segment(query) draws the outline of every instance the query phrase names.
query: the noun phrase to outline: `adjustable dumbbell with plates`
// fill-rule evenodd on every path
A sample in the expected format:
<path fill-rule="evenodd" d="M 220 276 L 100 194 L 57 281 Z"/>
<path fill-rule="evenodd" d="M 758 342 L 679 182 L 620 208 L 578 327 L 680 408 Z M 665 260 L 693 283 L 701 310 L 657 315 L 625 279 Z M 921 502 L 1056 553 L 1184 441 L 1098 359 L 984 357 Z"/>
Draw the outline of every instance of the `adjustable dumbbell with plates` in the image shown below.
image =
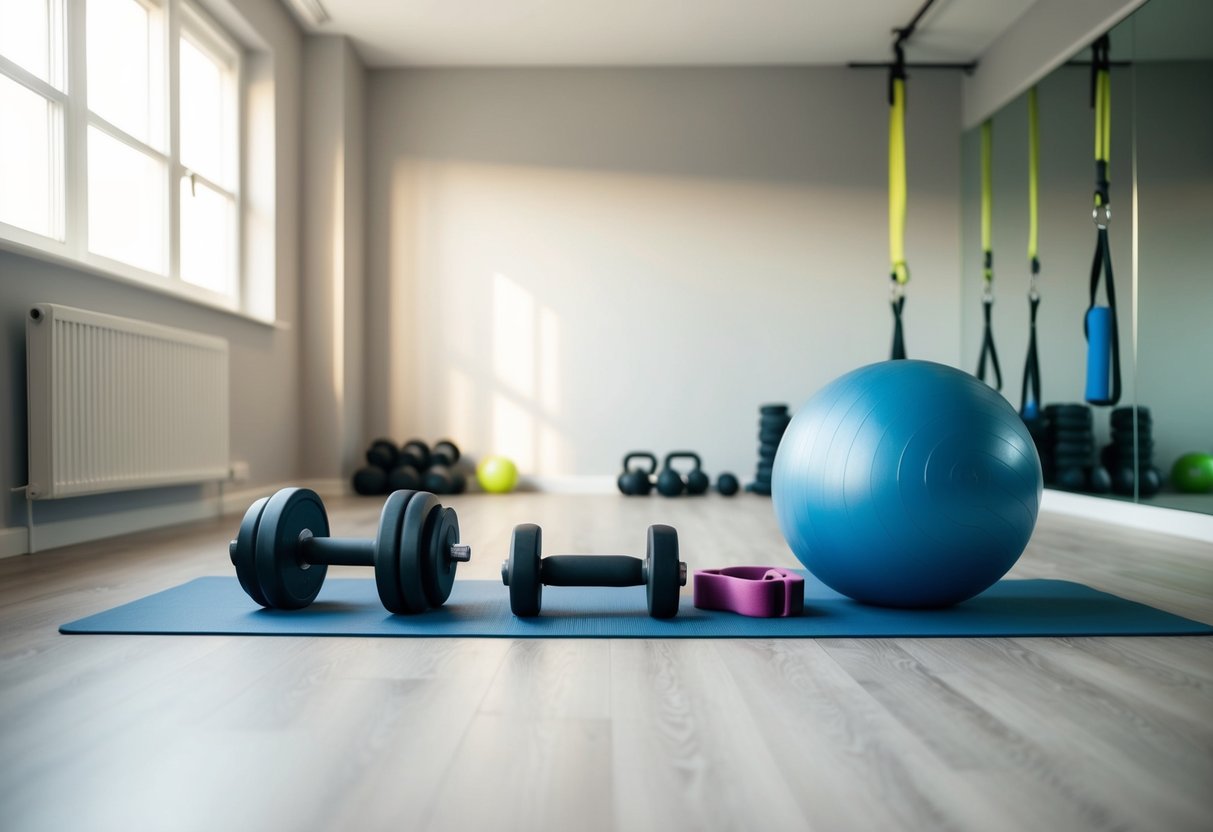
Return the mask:
<path fill-rule="evenodd" d="M 647 452 L 630 452 L 623 459 L 623 471 L 617 479 L 617 486 L 623 495 L 634 496 L 646 496 L 651 492 L 653 485 L 652 477 L 657 472 L 658 460 L 654 454 Z M 649 466 L 647 470 L 640 468 L 631 468 L 632 460 L 648 460 Z"/>
<path fill-rule="evenodd" d="M 290 487 L 253 503 L 244 516 L 236 539 L 229 544 L 230 556 L 243 590 L 261 606 L 278 609 L 298 609 L 308 606 L 318 595 L 329 565 L 373 566 L 377 588 L 383 605 L 392 613 L 415 613 L 443 605 L 451 593 L 457 564 L 471 559 L 470 547 L 460 544 L 458 519 L 453 509 L 442 506 L 434 495 L 423 491 L 396 491 L 389 496 L 381 513 L 377 536 L 374 540 L 331 538 L 324 504 L 313 490 Z"/>
<path fill-rule="evenodd" d="M 684 492 L 690 495 L 700 495 L 705 493 L 711 484 L 708 476 L 703 472 L 700 457 L 696 453 L 688 451 L 675 451 L 666 455 L 663 468 L 657 480 L 657 490 L 663 495 L 669 497 L 678 496 Z M 693 468 L 684 476 L 672 467 L 672 463 L 676 459 L 689 459 L 693 461 Z"/>
<path fill-rule="evenodd" d="M 674 617 L 678 612 L 680 587 L 686 585 L 687 565 L 679 560 L 677 530 L 667 525 L 651 525 L 648 530 L 647 556 L 643 559 L 624 555 L 555 555 L 541 559 L 541 529 L 538 525 L 524 524 L 514 528 L 509 557 L 502 565 L 502 582 L 509 587 L 511 612 L 520 617 L 538 616 L 540 612 L 543 586 L 598 586 L 609 587 L 646 586 L 648 610 L 652 617 L 661 619 Z"/>

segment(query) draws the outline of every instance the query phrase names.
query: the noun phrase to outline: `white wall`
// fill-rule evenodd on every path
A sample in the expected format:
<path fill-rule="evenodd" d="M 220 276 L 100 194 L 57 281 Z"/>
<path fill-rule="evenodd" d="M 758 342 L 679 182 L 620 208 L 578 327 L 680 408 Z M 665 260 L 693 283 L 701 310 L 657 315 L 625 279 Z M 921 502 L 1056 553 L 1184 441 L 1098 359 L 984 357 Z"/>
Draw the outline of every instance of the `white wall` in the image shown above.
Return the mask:
<path fill-rule="evenodd" d="M 883 73 L 819 68 L 757 69 L 618 69 L 404 70 L 371 72 L 368 102 L 368 432 L 432 439 L 448 433 L 474 453 L 507 452 L 532 474 L 549 475 L 612 473 L 628 449 L 698 449 L 709 471 L 753 472 L 758 403 L 783 400 L 798 405 L 827 381 L 852 367 L 887 358 L 892 330 L 888 302 L 885 77 Z M 959 80 L 954 74 L 922 72 L 911 81 L 908 142 L 910 174 L 908 348 L 911 356 L 955 363 L 959 356 Z"/>
<path fill-rule="evenodd" d="M 0 412 L 0 528 L 25 524 L 24 500 L 9 490 L 26 482 L 25 312 L 31 304 L 47 300 L 221 335 L 231 342 L 232 457 L 249 462 L 253 484 L 280 482 L 297 476 L 299 434 L 298 331 L 292 331 L 298 309 L 300 64 L 301 34 L 281 5 L 274 0 L 248 0 L 239 5 L 251 32 L 263 43 L 274 65 L 275 212 L 274 245 L 277 315 L 288 328 L 274 328 L 68 267 L 0 250 L 0 391 L 4 396 Z M 194 486 L 38 502 L 35 515 L 38 524 L 69 521 L 87 533 L 87 518 L 104 516 L 116 510 L 131 511 L 153 507 L 165 509 L 196 502 L 204 489 Z"/>

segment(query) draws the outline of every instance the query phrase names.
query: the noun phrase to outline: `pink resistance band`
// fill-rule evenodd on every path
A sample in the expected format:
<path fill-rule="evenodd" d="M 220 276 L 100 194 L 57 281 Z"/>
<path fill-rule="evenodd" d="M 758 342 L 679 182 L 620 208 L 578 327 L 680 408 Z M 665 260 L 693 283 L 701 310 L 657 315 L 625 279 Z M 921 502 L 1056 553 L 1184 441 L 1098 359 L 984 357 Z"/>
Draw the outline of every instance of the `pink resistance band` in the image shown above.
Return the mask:
<path fill-rule="evenodd" d="M 718 569 L 696 570 L 693 579 L 694 607 L 702 609 L 729 611 L 751 617 L 787 617 L 803 615 L 804 595 L 804 578 L 783 568 L 760 566 L 737 566 Z"/>

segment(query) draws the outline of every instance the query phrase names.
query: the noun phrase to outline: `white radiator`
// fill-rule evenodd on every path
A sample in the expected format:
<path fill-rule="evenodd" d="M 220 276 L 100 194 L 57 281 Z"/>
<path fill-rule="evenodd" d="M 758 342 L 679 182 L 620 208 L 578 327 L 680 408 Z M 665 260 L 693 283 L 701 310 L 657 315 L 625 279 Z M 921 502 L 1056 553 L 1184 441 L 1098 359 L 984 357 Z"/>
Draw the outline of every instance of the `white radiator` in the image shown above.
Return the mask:
<path fill-rule="evenodd" d="M 40 304 L 30 309 L 27 320 L 28 380 L 29 498 L 50 499 L 100 492 L 226 479 L 229 471 L 228 343 L 222 338 L 53 304 Z"/>

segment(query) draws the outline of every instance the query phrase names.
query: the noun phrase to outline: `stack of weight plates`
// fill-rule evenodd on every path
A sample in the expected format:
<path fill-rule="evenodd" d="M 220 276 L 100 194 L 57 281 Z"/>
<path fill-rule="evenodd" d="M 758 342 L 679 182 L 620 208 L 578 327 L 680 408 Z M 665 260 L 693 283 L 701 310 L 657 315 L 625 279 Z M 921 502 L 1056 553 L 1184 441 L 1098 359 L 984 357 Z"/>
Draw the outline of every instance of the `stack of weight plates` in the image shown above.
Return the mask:
<path fill-rule="evenodd" d="M 768 404 L 760 407 L 758 461 L 754 482 L 745 487 L 748 492 L 769 496 L 771 492 L 771 481 L 774 461 L 779 443 L 791 419 L 787 404 Z"/>
<path fill-rule="evenodd" d="M 1112 442 L 1101 450 L 1100 460 L 1110 476 L 1113 490 L 1118 494 L 1129 496 L 1134 495 L 1134 478 L 1136 472 L 1137 492 L 1144 497 L 1154 496 L 1161 486 L 1161 474 L 1153 463 L 1154 442 L 1152 432 L 1152 417 L 1147 406 L 1116 408 L 1111 415 L 1111 432 Z"/>
<path fill-rule="evenodd" d="M 1048 421 L 1047 438 L 1048 456 L 1051 462 L 1051 470 L 1046 470 L 1046 480 L 1059 488 L 1071 491 L 1104 490 L 1105 478 L 1098 475 L 1092 476 L 1094 451 L 1093 418 L 1090 408 L 1084 404 L 1054 404 L 1045 407 L 1045 415 Z"/>

